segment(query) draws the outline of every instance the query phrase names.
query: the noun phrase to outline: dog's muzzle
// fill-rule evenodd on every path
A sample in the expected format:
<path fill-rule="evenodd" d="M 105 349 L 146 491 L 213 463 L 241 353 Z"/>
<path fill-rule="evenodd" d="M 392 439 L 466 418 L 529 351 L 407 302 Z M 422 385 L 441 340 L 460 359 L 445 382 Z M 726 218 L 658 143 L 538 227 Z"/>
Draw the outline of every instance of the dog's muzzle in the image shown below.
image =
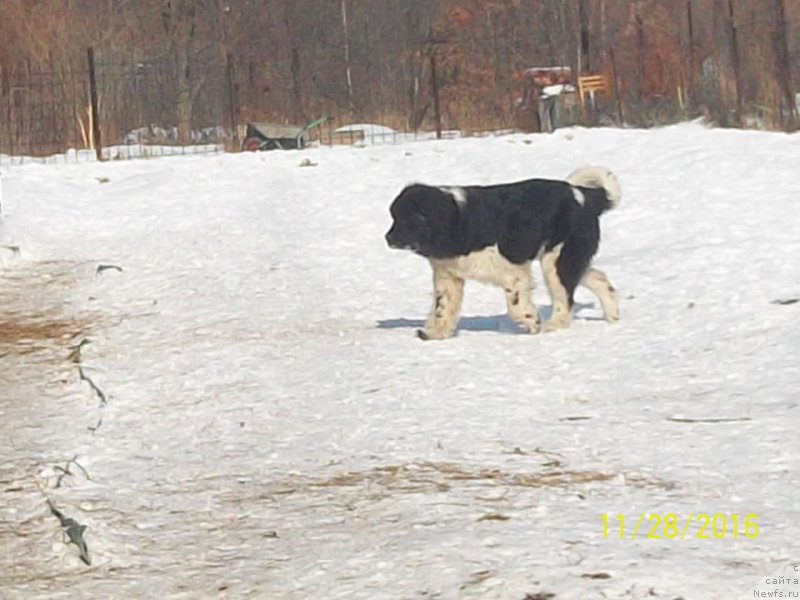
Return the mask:
<path fill-rule="evenodd" d="M 411 244 L 407 243 L 400 243 L 390 238 L 387 233 L 386 239 L 387 245 L 392 249 L 417 251 L 419 248 L 419 244 L 415 243 Z"/>
<path fill-rule="evenodd" d="M 390 248 L 397 249 L 403 249 L 405 245 L 397 243 L 392 236 L 390 232 L 385 235 L 385 239 L 387 244 Z"/>

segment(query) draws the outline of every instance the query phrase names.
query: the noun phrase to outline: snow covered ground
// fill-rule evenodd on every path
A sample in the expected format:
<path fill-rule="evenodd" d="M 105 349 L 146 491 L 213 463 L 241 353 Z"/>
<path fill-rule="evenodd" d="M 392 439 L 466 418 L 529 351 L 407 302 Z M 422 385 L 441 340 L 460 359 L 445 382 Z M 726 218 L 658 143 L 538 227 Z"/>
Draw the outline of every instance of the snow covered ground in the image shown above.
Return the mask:
<path fill-rule="evenodd" d="M 800 480 L 799 403 L 800 295 L 800 135 L 705 129 L 687 124 L 651 131 L 599 129 L 375 146 L 79 164 L 33 164 L 3 168 L 4 212 L 0 244 L 20 247 L 21 256 L 0 247 L 0 598 L 269 598 L 706 599 L 752 598 L 763 591 L 800 594 L 793 565 L 800 564 Z M 622 321 L 607 325 L 594 298 L 580 290 L 577 317 L 571 330 L 535 336 L 517 334 L 506 317 L 501 291 L 469 282 L 459 336 L 446 341 L 422 343 L 413 335 L 430 307 L 430 274 L 423 259 L 384 247 L 389 202 L 410 180 L 446 184 L 492 183 L 534 176 L 562 177 L 585 163 L 600 163 L 617 172 L 624 190 L 621 208 L 602 217 L 604 241 L 596 261 L 621 293 Z M 720 538 L 698 539 L 700 523 L 691 522 L 684 539 L 647 539 L 647 525 L 632 539 L 640 514 L 669 514 L 684 522 L 701 513 L 726 515 L 729 529 Z M 46 500 L 82 526 L 91 566 L 83 564 Z M 745 537 L 743 520 L 757 514 L 758 536 Z M 545 317 L 550 303 L 541 285 L 534 295 Z M 738 538 L 729 530 L 733 514 L 739 515 Z M 619 540 L 619 515 L 625 515 L 625 540 Z M 602 514 L 609 515 L 609 536 L 604 538 Z"/>

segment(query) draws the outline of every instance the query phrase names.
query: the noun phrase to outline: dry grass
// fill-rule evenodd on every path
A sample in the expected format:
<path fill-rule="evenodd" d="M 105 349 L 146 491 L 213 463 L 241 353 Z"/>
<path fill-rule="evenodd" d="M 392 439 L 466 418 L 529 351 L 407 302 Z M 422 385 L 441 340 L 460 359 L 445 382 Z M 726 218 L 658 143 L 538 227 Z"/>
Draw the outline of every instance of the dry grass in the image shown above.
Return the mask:
<path fill-rule="evenodd" d="M 384 466 L 362 471 L 340 473 L 328 478 L 299 480 L 281 485 L 281 493 L 289 494 L 304 491 L 338 488 L 365 487 L 381 489 L 389 492 L 412 493 L 445 492 L 456 486 L 473 483 L 522 488 L 571 487 L 606 482 L 616 478 L 621 474 L 588 470 L 550 469 L 535 473 L 510 473 L 501 469 L 478 467 L 446 462 L 423 462 Z M 670 488 L 671 483 L 632 475 L 625 475 L 626 485 L 642 487 Z"/>
<path fill-rule="evenodd" d="M 53 342 L 66 343 L 75 338 L 89 333 L 92 326 L 91 322 L 75 319 L 62 319 L 44 316 L 38 319 L 22 315 L 20 319 L 8 320 L 0 320 L 0 347 L 6 351 L 24 354 L 49 347 Z"/>
<path fill-rule="evenodd" d="M 88 335 L 98 320 L 98 315 L 87 313 L 76 313 L 66 299 L 73 288 L 77 286 L 82 278 L 81 265 L 64 261 L 49 261 L 23 265 L 23 268 L 0 272 L 0 355 L 15 354 L 27 354 L 54 347 L 62 347 L 75 342 L 77 338 Z"/>

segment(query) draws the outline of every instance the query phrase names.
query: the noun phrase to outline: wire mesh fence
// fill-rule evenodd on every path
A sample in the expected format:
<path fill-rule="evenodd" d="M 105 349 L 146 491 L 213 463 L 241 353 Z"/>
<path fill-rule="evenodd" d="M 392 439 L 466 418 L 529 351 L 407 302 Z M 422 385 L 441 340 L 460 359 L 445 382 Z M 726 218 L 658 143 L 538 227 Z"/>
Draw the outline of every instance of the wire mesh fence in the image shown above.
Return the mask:
<path fill-rule="evenodd" d="M 246 123 L 240 121 L 234 70 L 232 62 L 217 64 L 206 62 L 179 64 L 169 60 L 95 62 L 91 50 L 88 59 L 81 63 L 58 67 L 28 63 L 0 70 L 0 164 L 32 162 L 72 162 L 101 159 L 109 160 L 217 152 L 241 149 L 246 138 Z M 431 138 L 433 134 L 401 131 L 378 124 L 343 125 L 334 117 L 322 117 L 323 124 L 304 132 L 304 145 L 386 145 Z M 301 129 L 306 123 L 296 123 Z"/>
<path fill-rule="evenodd" d="M 47 70 L 30 63 L 26 63 L 13 70 L 0 70 L 0 154 L 10 157 L 33 156 L 45 156 L 60 153 L 66 150 L 83 148 L 81 127 L 85 124 L 85 116 L 81 114 L 83 108 L 88 106 L 88 71 L 78 72 L 68 68 L 57 70 Z"/>
<path fill-rule="evenodd" d="M 218 152 L 241 149 L 246 137 L 246 123 L 240 120 L 234 69 L 231 61 L 217 64 L 206 62 L 179 64 L 168 59 L 136 61 L 95 62 L 91 50 L 87 60 L 67 65 L 34 64 L 29 62 L 9 68 L 0 68 L 0 164 L 18 164 L 28 162 L 71 162 L 95 160 L 110 160 Z M 334 116 L 317 119 L 324 124 L 304 131 L 304 145 L 386 145 L 431 138 L 433 134 L 401 131 L 378 124 L 344 125 Z"/>
<path fill-rule="evenodd" d="M 197 153 L 220 152 L 235 139 L 236 133 L 233 117 L 235 109 L 228 64 L 183 65 L 182 71 L 170 61 L 132 62 L 128 64 L 95 62 L 91 58 L 84 63 L 56 67 L 27 63 L 0 70 L 0 163 L 34 161 L 75 161 L 95 158 L 116 159 Z"/>

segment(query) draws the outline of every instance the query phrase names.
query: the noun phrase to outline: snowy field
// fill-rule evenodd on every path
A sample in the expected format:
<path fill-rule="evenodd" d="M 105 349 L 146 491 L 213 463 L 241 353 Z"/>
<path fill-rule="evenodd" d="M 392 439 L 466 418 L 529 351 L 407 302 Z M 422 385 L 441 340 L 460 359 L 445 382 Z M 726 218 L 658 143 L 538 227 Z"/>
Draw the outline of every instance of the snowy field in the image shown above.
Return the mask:
<path fill-rule="evenodd" d="M 658 130 L 569 129 L 549 135 L 514 135 L 377 146 L 78 164 L 31 164 L 4 168 L 0 276 L 0 598 L 510 599 L 732 599 L 779 591 L 799 598 L 800 530 L 800 325 L 800 135 L 720 130 L 687 124 Z M 568 331 L 532 336 L 517 333 L 506 317 L 502 291 L 468 282 L 461 328 L 453 340 L 423 343 L 413 335 L 429 309 L 431 285 L 426 261 L 385 247 L 389 201 L 409 181 L 446 184 L 494 183 L 536 176 L 560 178 L 587 162 L 609 166 L 623 183 L 622 205 L 601 218 L 604 238 L 596 262 L 620 292 L 622 321 L 608 325 L 594 297 L 580 289 L 576 321 Z M 649 539 L 650 516 L 672 513 L 688 527 L 684 539 Z M 84 527 L 87 566 L 47 502 Z M 545 319 L 550 305 L 537 269 L 535 298 Z M 696 519 L 700 513 L 724 515 L 715 534 Z M 745 536 L 745 516 L 757 514 L 758 535 Z M 625 515 L 624 540 L 620 540 L 618 515 Z M 731 530 L 734 513 L 740 521 L 736 540 Z"/>

